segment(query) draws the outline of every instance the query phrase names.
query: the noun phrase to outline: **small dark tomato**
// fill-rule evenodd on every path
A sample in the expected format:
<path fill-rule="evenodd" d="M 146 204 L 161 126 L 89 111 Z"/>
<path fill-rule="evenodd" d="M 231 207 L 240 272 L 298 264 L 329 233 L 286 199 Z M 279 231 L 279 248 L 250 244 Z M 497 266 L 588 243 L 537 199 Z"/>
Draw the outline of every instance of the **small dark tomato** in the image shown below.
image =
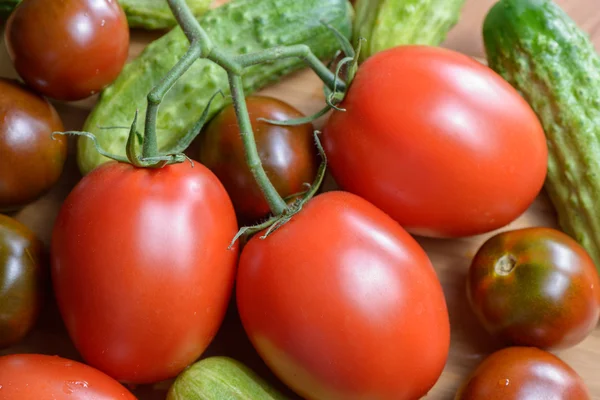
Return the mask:
<path fill-rule="evenodd" d="M 14 210 L 36 199 L 54 185 L 62 173 L 67 155 L 67 139 L 63 136 L 57 136 L 54 141 L 51 137 L 52 131 L 63 131 L 63 125 L 57 112 L 47 100 L 16 81 L 0 78 L 0 210 L 5 211 Z"/>
<path fill-rule="evenodd" d="M 306 190 L 305 183 L 311 184 L 314 179 L 318 168 L 318 157 L 313 134 L 313 127 L 310 123 L 297 126 L 278 126 L 256 119 L 261 118 L 280 121 L 305 117 L 302 113 L 290 105 L 278 99 L 264 96 L 249 96 L 246 100 L 259 155 L 268 176 L 280 195 L 284 198 Z M 262 218 L 269 213 L 268 205 L 248 166 L 233 104 L 229 105 L 217 114 L 209 123 L 202 137 L 199 160 L 216 174 L 229 193 L 240 221 L 249 222 Z"/>
<path fill-rule="evenodd" d="M 495 352 L 487 357 L 465 380 L 455 396 L 455 400 L 533 400 L 552 399 L 585 400 L 591 399 L 590 393 L 583 380 L 572 367 L 551 353 L 532 347 L 509 347 Z"/>
<path fill-rule="evenodd" d="M 591 257 L 576 241 L 558 230 L 542 227 L 533 227 L 502 232 L 488 239 L 480 248 L 473 259 L 468 273 L 467 296 L 471 306 L 480 321 L 488 332 L 514 345 L 531 346 L 547 349 L 556 349 L 572 347 L 586 338 L 595 327 L 600 316 L 600 280 Z"/>
<path fill-rule="evenodd" d="M 126 17 L 118 1 L 106 0 L 24 0 L 15 10 L 8 19 L 5 32 L 6 43 L 9 55 L 17 72 L 28 85 L 46 96 L 59 100 L 70 101 L 83 99 L 99 91 L 114 80 L 119 74 L 127 59 L 129 46 L 129 30 Z"/>
<path fill-rule="evenodd" d="M 43 296 L 43 284 L 44 278 L 43 245 L 34 233 L 24 225 L 13 218 L 0 214 L 0 348 L 7 347 L 18 342 L 26 336 L 35 324 L 39 313 Z"/>

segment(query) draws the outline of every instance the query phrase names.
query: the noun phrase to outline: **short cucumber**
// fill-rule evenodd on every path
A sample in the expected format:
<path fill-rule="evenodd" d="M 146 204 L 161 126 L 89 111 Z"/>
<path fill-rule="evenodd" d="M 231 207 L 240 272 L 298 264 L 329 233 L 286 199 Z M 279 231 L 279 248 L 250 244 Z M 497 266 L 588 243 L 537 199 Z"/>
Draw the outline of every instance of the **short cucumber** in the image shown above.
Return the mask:
<path fill-rule="evenodd" d="M 366 39 L 361 50 L 361 61 L 378 52 L 400 45 L 420 44 L 436 46 L 442 43 L 451 29 L 458 22 L 465 0 L 357 0 L 355 5 L 356 11 L 356 17 L 354 25 L 354 38 L 355 46 L 361 37 Z"/>
<path fill-rule="evenodd" d="M 588 37 L 558 5 L 549 0 L 500 0 L 489 12 L 485 20 L 483 34 L 489 65 L 515 87 L 524 97 L 536 112 L 545 129 L 549 153 L 548 172 L 545 188 L 556 210 L 561 229 L 581 243 L 600 269 L 600 59 Z"/>
<path fill-rule="evenodd" d="M 149 30 L 154 30 L 171 28 L 176 25 L 176 21 L 170 9 L 166 0 L 118 0 L 127 17 L 128 23 L 131 28 L 141 28 Z M 186 0 L 187 4 L 195 15 L 200 16 L 209 9 L 212 0 Z M 5 20 L 15 8 L 22 0 L 0 0 L 0 20 Z M 52 2 L 58 0 L 48 0 Z"/>
<path fill-rule="evenodd" d="M 347 38 L 351 39 L 353 11 L 351 4 L 346 0 L 235 0 L 211 10 L 198 20 L 214 42 L 224 51 L 239 54 L 257 51 L 279 45 L 307 44 L 315 54 L 320 59 L 332 58 L 340 47 L 336 35 L 321 22 L 327 22 Z M 115 82 L 104 90 L 84 125 L 84 130 L 96 135 L 101 146 L 107 151 L 124 156 L 128 129 L 100 129 L 104 127 L 130 126 L 135 112 L 139 109 L 138 130 L 143 133 L 147 95 L 190 46 L 180 27 L 176 27 L 164 36 L 148 45 L 141 55 L 126 65 Z M 220 88 L 226 95 L 230 94 L 227 75 L 223 69 L 208 60 L 202 59 L 196 61 L 168 93 L 160 106 L 157 124 L 158 146 L 164 150 L 169 149 L 191 128 L 202 113 L 212 95 Z M 267 64 L 256 65 L 246 69 L 243 78 L 244 88 L 247 95 L 278 80 L 283 76 L 306 66 L 301 59 L 291 58 Z M 90 139 L 81 136 L 78 142 L 78 162 L 81 172 L 85 174 L 108 159 L 98 154 Z M 217 96 L 211 105 L 209 117 L 219 111 L 221 107 L 231 102 L 230 96 L 223 97 Z"/>
<path fill-rule="evenodd" d="M 213 356 L 197 362 L 180 374 L 169 389 L 166 400 L 286 400 L 285 396 L 278 391 L 244 364 L 231 358 L 220 356 Z"/>

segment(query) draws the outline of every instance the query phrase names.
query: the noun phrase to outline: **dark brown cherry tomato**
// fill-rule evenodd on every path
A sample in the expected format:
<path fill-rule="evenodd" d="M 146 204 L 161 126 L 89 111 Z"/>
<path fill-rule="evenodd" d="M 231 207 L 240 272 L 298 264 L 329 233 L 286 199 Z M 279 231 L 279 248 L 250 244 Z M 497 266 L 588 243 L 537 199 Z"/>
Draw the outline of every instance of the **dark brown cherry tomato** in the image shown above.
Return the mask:
<path fill-rule="evenodd" d="M 286 127 L 273 125 L 256 119 L 262 118 L 280 121 L 305 117 L 302 113 L 290 105 L 280 100 L 264 96 L 248 96 L 247 104 L 260 158 L 267 174 L 281 196 L 286 197 L 306 190 L 305 183 L 312 183 L 318 167 L 318 158 L 313 136 L 312 124 Z M 231 105 L 226 107 L 210 121 L 202 138 L 199 159 L 205 165 L 214 172 L 221 181 L 230 195 L 240 221 L 253 221 L 262 217 L 269 213 L 269 207 L 247 164 L 234 109 Z"/>
<path fill-rule="evenodd" d="M 554 349 L 572 347 L 586 338 L 595 327 L 600 316 L 600 280 L 591 257 L 575 240 L 553 228 L 535 227 L 502 232 L 488 239 L 479 249 L 472 262 L 468 275 L 467 295 L 472 308 L 484 327 L 491 333 L 515 345 L 532 346 L 548 349 Z"/>
<path fill-rule="evenodd" d="M 43 296 L 43 247 L 41 242 L 31 230 L 13 218 L 0 214 L 0 348 L 7 347 L 20 341 L 31 329 L 37 320 Z"/>
<path fill-rule="evenodd" d="M 71 101 L 85 98 L 99 91 L 114 80 L 120 72 L 128 56 L 129 38 L 129 30 L 125 15 L 117 0 L 24 0 L 15 10 L 8 19 L 5 33 L 8 52 L 17 72 L 28 85 L 46 96 L 63 101 Z"/>
<path fill-rule="evenodd" d="M 532 347 L 510 347 L 498 351 L 487 357 L 465 380 L 455 396 L 455 400 L 555 400 L 587 400 L 591 398 L 589 391 L 582 379 L 572 367 L 551 353 Z"/>
<path fill-rule="evenodd" d="M 47 100 L 31 91 L 16 81 L 0 78 L 0 210 L 6 211 L 16 209 L 36 199 L 54 185 L 62 173 L 67 155 L 67 139 L 63 136 L 58 136 L 54 141 L 51 137 L 52 131 L 63 131 L 63 125 L 58 114 L 53 107 Z"/>

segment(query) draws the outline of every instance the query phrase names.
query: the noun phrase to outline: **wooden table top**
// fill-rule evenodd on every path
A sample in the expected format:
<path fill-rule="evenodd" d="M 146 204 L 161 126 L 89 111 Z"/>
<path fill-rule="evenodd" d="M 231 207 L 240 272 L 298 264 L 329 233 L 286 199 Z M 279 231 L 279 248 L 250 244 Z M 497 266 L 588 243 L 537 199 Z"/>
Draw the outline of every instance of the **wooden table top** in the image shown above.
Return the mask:
<path fill-rule="evenodd" d="M 426 398 L 437 400 L 452 399 L 458 386 L 467 374 L 486 356 L 501 346 L 485 333 L 475 320 L 466 303 L 464 283 L 466 272 L 472 256 L 480 245 L 495 232 L 484 235 L 456 240 L 418 239 L 429 255 L 442 281 L 449 308 L 452 327 L 452 343 L 447 365 L 437 384 Z M 71 140 L 71 151 L 64 175 L 54 189 L 42 198 L 13 215 L 34 230 L 48 246 L 50 239 L 50 232 L 62 200 L 80 177 L 76 164 Z M 0 354 L 23 352 L 36 352 L 59 355 L 77 360 L 81 360 L 67 336 L 54 304 L 49 302 L 35 329 L 21 344 L 0 351 Z M 483 18 L 495 0 L 467 0 L 460 22 L 451 32 L 444 45 L 472 56 L 484 58 L 481 32 Z M 310 114 L 321 108 L 323 103 L 320 81 L 309 71 L 302 71 L 261 92 L 289 102 L 305 113 Z M 233 309 L 229 314 L 218 335 L 205 355 L 223 354 L 238 358 L 268 378 L 272 376 L 260 360 L 245 337 Z M 600 327 L 589 337 L 576 347 L 555 353 L 572 366 L 583 378 L 595 399 L 600 398 Z M 556 0 L 591 37 L 600 51 L 600 0 Z M 503 230 L 529 226 L 545 226 L 556 227 L 555 214 L 543 192 L 526 213 Z M 94 102 L 94 98 L 70 104 L 55 103 L 67 130 L 80 130 L 84 120 Z M 149 387 L 138 388 L 133 392 L 141 399 L 164 399 L 168 382 Z M 138 54 L 147 42 L 158 35 L 152 33 L 134 32 L 130 52 L 132 57 Z M 4 44 L 0 42 L 0 77 L 17 77 L 8 60 Z"/>

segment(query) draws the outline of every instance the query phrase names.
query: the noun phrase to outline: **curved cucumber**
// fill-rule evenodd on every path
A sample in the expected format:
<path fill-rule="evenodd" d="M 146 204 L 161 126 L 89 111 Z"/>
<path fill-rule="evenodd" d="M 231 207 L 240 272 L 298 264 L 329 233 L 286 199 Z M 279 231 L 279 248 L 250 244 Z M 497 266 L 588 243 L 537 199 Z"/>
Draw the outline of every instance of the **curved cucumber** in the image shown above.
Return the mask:
<path fill-rule="evenodd" d="M 130 28 L 141 28 L 149 30 L 154 30 L 171 28 L 176 25 L 176 21 L 170 9 L 166 0 L 118 0 L 126 15 L 128 22 Z M 200 16 L 209 9 L 212 0 L 187 0 L 187 3 L 194 15 Z M 0 0 L 0 19 L 5 20 L 14 9 L 22 0 Z"/>
<path fill-rule="evenodd" d="M 592 257 L 600 271 L 600 85 L 600 59 L 588 37 L 558 5 L 549 0 L 501 0 L 489 12 L 485 20 L 483 34 L 489 65 L 515 87 L 526 99 L 537 114 L 546 132 L 549 154 L 548 173 L 545 188 L 556 210 L 561 229 L 581 243 Z"/>
<path fill-rule="evenodd" d="M 221 356 L 213 356 L 197 362 L 180 374 L 171 386 L 167 395 L 167 400 L 286 400 L 285 396 L 272 387 L 252 370 L 240 362 L 230 358 Z"/>
<path fill-rule="evenodd" d="M 378 52 L 400 45 L 419 44 L 437 46 L 445 40 L 447 34 L 458 22 L 465 0 L 357 0 L 355 5 L 356 11 L 356 17 L 354 27 L 354 40 L 355 46 L 361 37 L 366 39 L 361 50 L 360 60 L 363 61 L 370 56 Z"/>
<path fill-rule="evenodd" d="M 353 10 L 348 0 L 234 0 L 208 12 L 198 20 L 210 37 L 224 51 L 237 54 L 253 52 L 279 45 L 307 44 L 318 58 L 325 59 L 333 57 L 340 46 L 336 36 L 321 21 L 327 22 L 349 39 L 351 38 Z M 124 155 L 128 129 L 100 129 L 104 127 L 131 126 L 136 108 L 139 112 L 137 129 L 143 133 L 147 94 L 181 57 L 190 45 L 180 27 L 176 27 L 167 34 L 150 44 L 137 58 L 126 65 L 117 80 L 104 90 L 84 125 L 84 130 L 94 134 L 103 148 L 112 153 Z M 227 73 L 209 60 L 201 59 L 196 61 L 168 92 L 160 106 L 157 124 L 158 146 L 162 149 L 170 149 L 191 128 L 202 113 L 210 98 L 219 89 L 225 93 L 226 97 L 217 96 L 211 105 L 209 118 L 231 101 Z M 305 67 L 302 59 L 290 58 L 267 64 L 256 65 L 246 69 L 243 78 L 244 88 L 247 95 L 276 81 L 286 74 Z M 98 154 L 90 139 L 81 136 L 78 142 L 78 161 L 81 172 L 85 174 L 108 159 Z"/>

